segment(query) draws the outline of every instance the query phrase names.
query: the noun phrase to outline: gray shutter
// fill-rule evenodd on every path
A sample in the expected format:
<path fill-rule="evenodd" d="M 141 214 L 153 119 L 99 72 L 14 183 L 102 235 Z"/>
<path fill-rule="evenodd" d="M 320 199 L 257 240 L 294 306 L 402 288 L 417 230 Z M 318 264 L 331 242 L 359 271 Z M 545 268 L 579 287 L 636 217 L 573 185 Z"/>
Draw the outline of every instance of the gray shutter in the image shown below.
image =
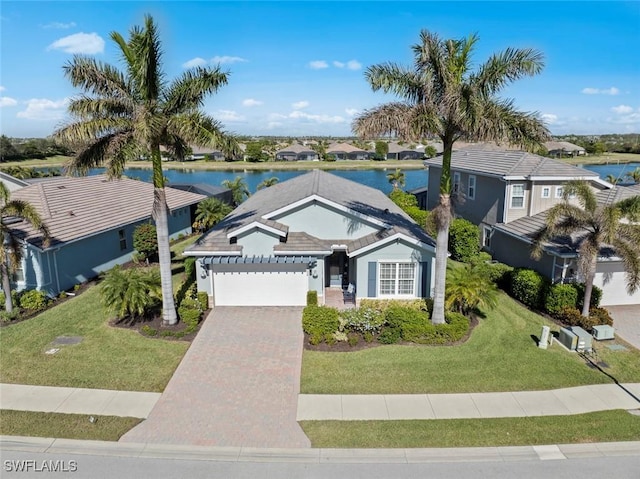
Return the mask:
<path fill-rule="evenodd" d="M 429 297 L 429 262 L 421 262 L 420 281 L 420 293 L 421 297 L 425 298 Z"/>
<path fill-rule="evenodd" d="M 375 262 L 368 262 L 368 297 L 376 297 L 376 285 L 377 279 L 376 275 L 377 263 Z"/>

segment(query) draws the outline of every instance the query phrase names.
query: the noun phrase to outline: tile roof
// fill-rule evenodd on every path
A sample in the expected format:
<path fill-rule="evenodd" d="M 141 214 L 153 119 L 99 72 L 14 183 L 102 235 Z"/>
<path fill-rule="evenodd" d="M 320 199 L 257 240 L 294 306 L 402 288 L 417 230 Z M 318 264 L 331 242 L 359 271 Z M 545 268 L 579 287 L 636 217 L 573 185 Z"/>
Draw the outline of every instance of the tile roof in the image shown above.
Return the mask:
<path fill-rule="evenodd" d="M 327 149 L 327 153 L 338 152 L 352 153 L 355 152 L 363 152 L 367 151 L 349 144 L 345 143 L 335 143 L 330 145 Z"/>
<path fill-rule="evenodd" d="M 150 218 L 154 199 L 154 188 L 152 184 L 127 178 L 109 180 L 103 175 L 82 177 L 62 177 L 24 187 L 12 193 L 11 199 L 28 201 L 38 211 L 50 231 L 51 238 L 49 248 L 53 248 L 67 242 L 90 236 L 122 226 Z M 206 196 L 183 191 L 177 189 L 167 188 L 166 193 L 167 202 L 170 210 L 192 205 L 206 198 Z M 22 221 L 13 228 L 18 236 L 37 246 L 42 248 L 42 239 L 39 234 Z"/>
<path fill-rule="evenodd" d="M 342 244 L 346 242 L 339 240 L 322 240 L 311 235 L 305 232 L 290 232 L 287 237 L 286 243 L 280 243 L 274 247 L 274 252 L 284 251 L 288 252 L 307 251 L 331 251 L 331 244 Z"/>
<path fill-rule="evenodd" d="M 561 161 L 517 150 L 496 150 L 481 148 L 471 148 L 453 152 L 451 162 L 452 169 L 463 170 L 487 175 L 505 177 L 521 177 L 525 178 L 536 177 L 560 177 L 568 179 L 578 178 L 589 179 L 599 179 L 598 174 L 588 170 L 567 164 Z M 442 163 L 441 156 L 423 161 L 425 166 L 441 167 Z"/>
<path fill-rule="evenodd" d="M 198 253 L 220 250 L 219 239 L 231 232 L 256 221 L 264 222 L 264 216 L 313 196 L 319 197 L 391 226 L 394 231 L 401 233 L 435 247 L 435 241 L 430 237 L 407 215 L 381 191 L 319 170 L 315 170 L 259 191 L 248 199 L 186 251 Z M 294 235 L 294 239 L 302 239 Z M 290 237 L 294 232 L 289 232 Z M 282 247 L 286 250 L 286 245 Z"/>
<path fill-rule="evenodd" d="M 301 153 L 311 153 L 315 154 L 315 151 L 309 147 L 304 146 L 299 144 L 293 144 L 289 146 L 281 149 L 276 152 L 276 154 L 278 154 L 289 153 L 289 152 L 298 154 Z"/>

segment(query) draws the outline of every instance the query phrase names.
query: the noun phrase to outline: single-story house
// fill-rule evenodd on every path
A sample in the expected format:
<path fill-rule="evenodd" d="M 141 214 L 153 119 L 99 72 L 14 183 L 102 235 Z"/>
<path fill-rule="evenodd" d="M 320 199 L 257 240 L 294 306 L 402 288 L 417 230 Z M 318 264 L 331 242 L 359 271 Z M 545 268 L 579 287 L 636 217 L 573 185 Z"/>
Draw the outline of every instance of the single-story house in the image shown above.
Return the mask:
<path fill-rule="evenodd" d="M 105 175 L 83 177 L 61 177 L 27 186 L 13 192 L 11 198 L 29 202 L 38 212 L 48 227 L 51 237 L 48 245 L 44 246 L 42 236 L 25 222 L 19 222 L 12 225 L 12 231 L 24 244 L 24 258 L 16 276 L 15 289 L 38 289 L 54 296 L 92 278 L 116 265 L 130 261 L 133 253 L 133 232 L 138 225 L 151 221 L 151 214 L 154 198 L 153 184 L 130 179 L 109 180 Z M 171 239 L 191 232 L 194 208 L 206 196 L 166 187 L 166 196 L 169 209 L 169 230 Z"/>
<path fill-rule="evenodd" d="M 586 154 L 585 148 L 566 141 L 550 141 L 543 144 L 547 150 L 549 155 L 557 157 L 570 156 L 581 156 Z"/>
<path fill-rule="evenodd" d="M 330 156 L 333 156 L 337 160 L 365 160 L 369 159 L 372 155 L 372 153 L 361 149 L 349 144 L 345 143 L 334 143 L 328 146 L 326 153 Z"/>
<path fill-rule="evenodd" d="M 435 243 L 418 225 L 380 191 L 321 171 L 316 170 L 257 192 L 183 253 L 188 256 L 196 256 L 198 290 L 206 292 L 213 306 L 232 305 L 238 306 L 305 305 L 307 291 L 317 291 L 320 303 L 324 302 L 326 288 L 343 289 L 353 284 L 356 301 L 365 298 L 414 298 L 429 297 L 433 290 Z"/>
<path fill-rule="evenodd" d="M 417 147 L 415 148 L 411 148 L 407 145 L 401 145 L 396 142 L 392 142 L 388 144 L 388 152 L 386 156 L 386 160 L 403 160 L 422 159 L 424 156 L 424 146 L 420 151 Z"/>
<path fill-rule="evenodd" d="M 312 161 L 319 160 L 318 153 L 308 147 L 298 144 L 293 144 L 277 151 L 276 154 L 276 161 Z"/>

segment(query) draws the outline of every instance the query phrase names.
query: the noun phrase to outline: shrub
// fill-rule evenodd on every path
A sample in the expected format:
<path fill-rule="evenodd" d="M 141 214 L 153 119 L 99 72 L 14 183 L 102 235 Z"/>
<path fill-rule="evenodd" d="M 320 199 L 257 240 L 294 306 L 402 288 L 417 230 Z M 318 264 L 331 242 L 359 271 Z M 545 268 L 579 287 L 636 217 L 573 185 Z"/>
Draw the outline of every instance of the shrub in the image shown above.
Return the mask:
<path fill-rule="evenodd" d="M 424 335 L 427 326 L 430 325 L 428 316 L 425 312 L 405 307 L 394 306 L 387 309 L 385 316 L 386 323 L 390 328 L 399 330 L 402 339 L 408 341 L 413 341 Z"/>
<path fill-rule="evenodd" d="M 430 215 L 428 211 L 420 209 L 420 208 L 416 206 L 414 207 L 406 208 L 405 212 L 419 225 L 424 229 L 427 225 L 428 220 Z"/>
<path fill-rule="evenodd" d="M 200 304 L 203 311 L 209 308 L 209 298 L 207 292 L 201 291 L 197 293 L 197 299 Z"/>
<path fill-rule="evenodd" d="M 351 331 L 362 333 L 367 332 L 378 333 L 386 321 L 383 313 L 373 308 L 360 306 L 360 308 L 348 309 L 339 312 L 341 328 Z"/>
<path fill-rule="evenodd" d="M 404 307 L 416 310 L 417 311 L 428 311 L 429 301 L 431 301 L 431 308 L 433 303 L 430 298 L 424 299 L 399 300 L 369 299 L 365 298 L 361 300 L 360 305 L 361 308 L 369 308 L 377 311 L 383 313 L 390 307 Z"/>
<path fill-rule="evenodd" d="M 449 234 L 449 250 L 451 253 L 451 259 L 468 263 L 479 254 L 480 246 L 480 231 L 478 227 L 467 220 L 460 218 L 456 218 L 451 223 Z"/>
<path fill-rule="evenodd" d="M 196 262 L 196 258 L 191 256 L 185 259 L 184 262 L 185 281 L 194 280 L 195 278 L 195 274 L 196 268 L 195 264 Z"/>
<path fill-rule="evenodd" d="M 328 333 L 324 335 L 324 340 L 326 343 L 327 344 L 331 346 L 335 344 L 337 341 L 336 336 L 335 338 L 334 333 Z"/>
<path fill-rule="evenodd" d="M 16 319 L 19 313 L 15 310 L 11 312 L 8 312 L 4 310 L 0 310 L 0 321 L 3 322 L 8 322 L 12 321 Z"/>
<path fill-rule="evenodd" d="M 544 296 L 547 288 L 547 280 L 541 275 L 535 271 L 528 269 L 516 269 L 511 276 L 511 295 L 524 304 L 532 308 L 539 308 L 543 303 Z"/>
<path fill-rule="evenodd" d="M 304 310 L 302 319 L 303 331 L 316 339 L 320 338 L 320 342 L 326 335 L 331 335 L 338 330 L 339 324 L 339 317 L 338 310 L 334 308 L 322 306 L 307 306 Z"/>
<path fill-rule="evenodd" d="M 133 235 L 133 246 L 145 259 L 158 253 L 158 248 L 156 227 L 150 223 L 145 223 L 135 227 Z"/>
<path fill-rule="evenodd" d="M 577 325 L 581 322 L 583 318 L 580 311 L 576 307 L 565 306 L 559 310 L 556 314 L 556 318 L 562 322 L 568 325 L 572 326 Z"/>
<path fill-rule="evenodd" d="M 593 285 L 592 292 L 590 300 L 590 308 L 595 308 L 599 307 L 602 296 L 602 290 L 595 285 Z M 585 283 L 573 283 L 573 286 L 577 289 L 578 298 L 577 305 L 578 309 L 582 309 L 584 302 Z"/>
<path fill-rule="evenodd" d="M 140 328 L 140 332 L 144 335 L 149 336 L 155 336 L 158 334 L 158 330 L 148 325 L 144 325 Z"/>
<path fill-rule="evenodd" d="M 122 318 L 128 315 L 132 317 L 142 316 L 158 303 L 161 289 L 160 276 L 158 269 L 149 269 L 135 268 L 124 270 L 119 266 L 114 266 L 105 276 L 100 288 L 103 303 L 107 309 L 115 313 L 117 318 Z"/>
<path fill-rule="evenodd" d="M 414 207 L 417 208 L 418 204 L 416 196 L 410 193 L 408 193 L 400 189 L 395 189 L 388 195 L 391 200 L 405 212 L 410 208 Z"/>
<path fill-rule="evenodd" d="M 492 308 L 497 305 L 498 291 L 496 285 L 490 281 L 488 277 L 483 270 L 476 265 L 471 265 L 467 264 L 462 267 L 453 269 L 447 274 L 445 296 L 445 306 L 451 310 L 456 310 L 461 313 L 466 314 L 479 307 Z"/>
<path fill-rule="evenodd" d="M 401 336 L 401 332 L 399 328 L 385 327 L 381 333 L 378 337 L 378 341 L 383 344 L 394 344 L 399 341 Z"/>
<path fill-rule="evenodd" d="M 360 337 L 359 335 L 355 333 L 352 333 L 348 335 L 348 344 L 352 347 L 356 346 L 359 343 Z"/>
<path fill-rule="evenodd" d="M 317 306 L 318 304 L 318 295 L 317 291 L 313 290 L 311 290 L 307 292 L 306 298 L 306 302 L 307 306 Z"/>
<path fill-rule="evenodd" d="M 43 291 L 35 290 L 30 290 L 25 292 L 20 296 L 19 303 L 20 307 L 26 310 L 31 312 L 38 311 L 45 309 L 47 305 L 48 300 L 46 295 Z"/>
<path fill-rule="evenodd" d="M 591 308 L 589 314 L 590 317 L 594 323 L 594 325 L 606 325 L 613 326 L 613 319 L 607 310 L 603 308 Z"/>
<path fill-rule="evenodd" d="M 365 342 L 370 343 L 372 342 L 374 338 L 373 333 L 370 332 L 370 331 L 366 331 L 363 333 L 363 337 L 365 341 Z"/>
<path fill-rule="evenodd" d="M 570 307 L 575 307 L 577 303 L 577 298 L 578 294 L 576 288 L 570 284 L 554 284 L 549 288 L 545 298 L 545 310 L 550 314 L 555 315 L 560 312 L 563 308 Z"/>

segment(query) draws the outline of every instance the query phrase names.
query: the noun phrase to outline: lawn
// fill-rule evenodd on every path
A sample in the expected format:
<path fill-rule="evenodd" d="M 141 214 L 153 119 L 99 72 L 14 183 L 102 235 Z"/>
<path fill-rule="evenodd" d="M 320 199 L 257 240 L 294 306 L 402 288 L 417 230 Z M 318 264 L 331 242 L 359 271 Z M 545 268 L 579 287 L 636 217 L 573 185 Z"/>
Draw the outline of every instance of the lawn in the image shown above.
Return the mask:
<path fill-rule="evenodd" d="M 391 345 L 344 353 L 330 352 L 304 351 L 301 378 L 301 392 L 305 394 L 401 394 L 479 392 L 541 390 L 611 382 L 610 378 L 595 369 L 588 367 L 576 353 L 569 353 L 556 343 L 547 350 L 538 349 L 532 336 L 540 335 L 542 325 L 547 324 L 554 330 L 559 330 L 558 326 L 523 307 L 504 293 L 500 293 L 499 305 L 482 319 L 467 342 L 454 346 L 413 346 Z M 612 351 L 601 344 L 597 344 L 600 359 L 608 364 L 607 372 L 621 382 L 640 382 L 640 352 L 636 350 Z"/>
<path fill-rule="evenodd" d="M 88 415 L 0 410 L 0 435 L 60 438 L 86 440 L 117 441 L 125 433 L 140 423 L 141 419 L 127 417 L 103 416 L 94 416 L 95 422 L 90 422 Z"/>
<path fill-rule="evenodd" d="M 579 156 L 571 158 L 563 158 L 562 160 L 568 163 L 576 165 L 614 164 L 621 163 L 633 163 L 640 162 L 640 154 L 628 153 L 605 153 L 601 155 L 597 155 Z"/>
<path fill-rule="evenodd" d="M 301 426 L 314 448 L 419 448 L 442 447 L 487 447 L 550 444 L 584 443 L 640 440 L 640 416 L 635 416 L 624 411 L 616 410 L 577 415 L 515 418 L 435 420 L 378 421 L 300 421 Z"/>

